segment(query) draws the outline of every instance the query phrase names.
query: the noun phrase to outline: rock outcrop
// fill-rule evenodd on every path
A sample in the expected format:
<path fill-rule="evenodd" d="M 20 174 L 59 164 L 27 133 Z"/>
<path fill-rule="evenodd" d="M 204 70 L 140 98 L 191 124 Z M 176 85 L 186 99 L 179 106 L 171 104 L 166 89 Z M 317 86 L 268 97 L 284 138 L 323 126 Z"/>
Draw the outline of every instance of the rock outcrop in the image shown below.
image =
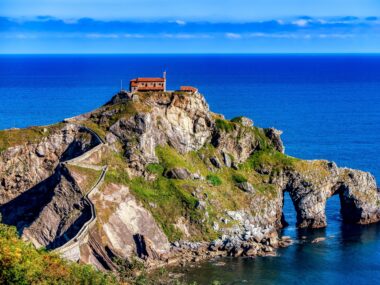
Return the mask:
<path fill-rule="evenodd" d="M 91 134 L 73 124 L 66 124 L 61 126 L 53 126 L 51 130 L 45 129 L 40 141 L 36 142 L 28 142 L 8 148 L 0 154 L 0 212 L 4 223 L 16 226 L 20 234 L 25 238 L 33 242 L 36 247 L 54 248 L 61 245 L 76 234 L 88 217 L 89 206 L 83 201 L 83 196 L 75 182 L 61 162 L 84 153 L 94 145 Z"/>
<path fill-rule="evenodd" d="M 4 222 L 16 226 L 25 239 L 32 241 L 35 246 L 53 249 L 72 239 L 80 231 L 91 215 L 89 200 L 96 210 L 96 225 L 90 229 L 75 254 L 83 262 L 90 263 L 103 270 L 117 270 L 118 263 L 114 260 L 136 257 L 152 267 L 225 254 L 236 256 L 274 255 L 276 247 L 290 245 L 289 239 L 278 237 L 278 229 L 287 225 L 282 212 L 284 191 L 289 193 L 297 213 L 297 225 L 301 228 L 318 228 L 326 226 L 325 208 L 327 199 L 334 195 L 340 195 L 342 219 L 348 223 L 366 224 L 380 221 L 380 199 L 374 177 L 366 172 L 338 167 L 333 163 L 325 161 L 304 161 L 285 155 L 280 131 L 273 128 L 263 129 L 256 127 L 250 119 L 243 117 L 227 120 L 223 116 L 212 113 L 202 95 L 176 92 L 131 94 L 126 92 L 120 92 L 101 108 L 87 114 L 72 118 L 40 138 L 6 147 L 0 154 L 0 210 Z M 97 171 L 106 165 L 108 169 L 101 189 L 88 200 L 84 199 L 85 194 L 79 185 L 90 185 L 90 170 Z M 88 167 L 73 174 L 63 162 L 82 154 L 80 163 Z M 107 143 L 97 147 L 94 133 L 81 125 L 96 131 Z"/>
<path fill-rule="evenodd" d="M 122 118 L 110 127 L 110 132 L 119 139 L 126 145 L 126 156 L 133 167 L 138 173 L 143 171 L 148 163 L 159 162 L 154 149 L 159 145 L 163 145 L 168 144 L 179 152 L 184 153 L 201 148 L 211 136 L 211 127 L 212 121 L 211 116 L 204 98 L 198 94 L 191 96 L 181 94 L 173 95 L 167 96 L 160 96 L 154 95 L 145 103 L 145 107 L 149 109 L 149 112 L 138 112 L 127 118 Z M 100 114 L 100 120 L 103 120 L 103 114 Z"/>
<path fill-rule="evenodd" d="M 378 221 L 380 218 L 380 212 L 379 210 L 380 200 L 374 177 L 368 173 L 356 170 L 342 168 L 338 168 L 334 163 L 330 163 L 326 161 L 315 161 L 313 162 L 303 162 L 303 163 L 312 165 L 307 168 L 312 168 L 319 169 L 319 173 L 314 170 L 303 172 L 299 172 L 295 171 L 286 173 L 285 178 L 286 184 L 283 190 L 289 192 L 297 212 L 297 223 L 299 227 L 319 228 L 327 226 L 326 220 L 325 210 L 327 199 L 334 195 L 339 195 L 340 199 L 342 217 L 345 222 L 354 223 L 365 224 Z"/>

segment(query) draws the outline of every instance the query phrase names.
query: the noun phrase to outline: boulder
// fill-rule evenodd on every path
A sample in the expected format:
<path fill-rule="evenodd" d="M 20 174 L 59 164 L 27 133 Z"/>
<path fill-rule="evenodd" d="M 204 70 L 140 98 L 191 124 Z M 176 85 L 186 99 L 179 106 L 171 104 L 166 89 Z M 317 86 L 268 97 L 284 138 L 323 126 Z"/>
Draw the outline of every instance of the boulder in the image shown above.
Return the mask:
<path fill-rule="evenodd" d="M 186 168 L 174 168 L 169 170 L 165 173 L 165 175 L 166 177 L 172 179 L 180 179 L 182 180 L 189 179 L 193 176 L 192 175 Z"/>
<path fill-rule="evenodd" d="M 240 123 L 244 126 L 249 127 L 253 126 L 253 120 L 252 120 L 249 118 L 243 116 L 243 117 L 240 118 Z"/>
<path fill-rule="evenodd" d="M 224 163 L 227 167 L 231 167 L 232 166 L 232 162 L 231 158 L 229 154 L 225 152 L 222 153 L 223 157 Z"/>
<path fill-rule="evenodd" d="M 283 132 L 274 128 L 266 128 L 268 129 L 264 129 L 264 131 L 265 135 L 269 138 L 276 150 L 283 153 L 285 152 L 285 148 L 281 139 L 281 137 L 280 137 Z"/>
<path fill-rule="evenodd" d="M 253 186 L 248 182 L 242 182 L 237 184 L 238 188 L 244 191 L 244 192 L 253 193 L 255 192 L 255 190 Z"/>

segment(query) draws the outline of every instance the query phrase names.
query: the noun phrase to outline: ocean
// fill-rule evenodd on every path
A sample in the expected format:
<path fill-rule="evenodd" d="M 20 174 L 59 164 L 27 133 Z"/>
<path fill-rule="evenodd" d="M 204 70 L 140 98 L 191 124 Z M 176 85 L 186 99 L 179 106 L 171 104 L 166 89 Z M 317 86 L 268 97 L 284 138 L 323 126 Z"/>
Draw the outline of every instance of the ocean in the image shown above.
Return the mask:
<path fill-rule="evenodd" d="M 223 114 L 228 118 L 243 115 L 252 118 L 258 127 L 275 127 L 284 131 L 283 136 L 287 154 L 305 159 L 326 159 L 334 161 L 340 166 L 356 168 L 371 172 L 380 180 L 380 56 L 372 55 L 137 55 L 42 55 L 38 56 L 24 55 L 2 56 L 0 58 L 0 129 L 52 124 L 63 119 L 95 109 L 109 100 L 120 88 L 122 79 L 124 87 L 128 88 L 129 79 L 139 76 L 161 76 L 163 71 L 167 71 L 168 89 L 175 89 L 182 85 L 195 85 L 205 96 L 212 111 Z M 209 284 L 211 280 L 220 280 L 224 284 L 376 284 L 380 277 L 380 225 L 360 226 L 342 225 L 339 210 L 339 200 L 334 197 L 327 204 L 328 228 L 306 232 L 295 229 L 295 214 L 290 199 L 286 196 L 285 215 L 291 225 L 282 234 L 289 235 L 296 241 L 295 245 L 279 251 L 279 256 L 253 259 L 224 259 L 225 266 L 215 262 L 204 262 L 192 268 L 186 268 L 185 277 L 186 281 L 196 281 L 200 284 Z M 315 244 L 309 242 L 316 237 L 326 237 L 325 241 Z"/>

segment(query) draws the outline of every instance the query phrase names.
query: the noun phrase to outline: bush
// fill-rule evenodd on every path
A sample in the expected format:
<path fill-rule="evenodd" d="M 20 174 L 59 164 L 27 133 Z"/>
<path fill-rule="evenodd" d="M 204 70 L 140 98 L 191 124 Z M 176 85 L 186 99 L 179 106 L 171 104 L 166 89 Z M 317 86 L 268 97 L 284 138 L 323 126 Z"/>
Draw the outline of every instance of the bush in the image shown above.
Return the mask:
<path fill-rule="evenodd" d="M 147 171 L 154 174 L 162 175 L 164 171 L 164 167 L 162 165 L 155 163 L 151 163 L 147 165 L 146 168 Z"/>
<path fill-rule="evenodd" d="M 29 243 L 24 242 L 18 237 L 16 228 L 0 224 L 0 284 L 54 284 L 117 284 L 116 278 L 114 276 L 97 271 L 88 265 L 81 265 L 63 260 L 58 255 L 41 250 L 37 250 Z"/>
<path fill-rule="evenodd" d="M 207 181 L 211 183 L 214 186 L 218 186 L 222 184 L 222 181 L 218 176 L 214 175 L 207 175 L 207 178 L 206 176 Z"/>
<path fill-rule="evenodd" d="M 241 123 L 242 122 L 242 118 L 244 117 L 241 116 L 237 116 L 239 117 L 235 117 L 229 121 L 236 123 Z"/>
<path fill-rule="evenodd" d="M 112 183 L 120 184 L 125 185 L 130 181 L 130 179 L 127 172 L 116 170 L 109 169 L 106 174 L 105 177 L 105 182 Z"/>
<path fill-rule="evenodd" d="M 231 122 L 226 120 L 220 119 L 216 119 L 215 124 L 216 122 L 216 127 L 220 130 L 222 130 L 228 133 L 233 131 L 235 126 L 234 127 L 234 123 Z"/>
<path fill-rule="evenodd" d="M 233 175 L 232 176 L 233 180 L 237 183 L 241 183 L 249 181 L 247 179 L 247 178 L 240 174 L 235 174 Z"/>

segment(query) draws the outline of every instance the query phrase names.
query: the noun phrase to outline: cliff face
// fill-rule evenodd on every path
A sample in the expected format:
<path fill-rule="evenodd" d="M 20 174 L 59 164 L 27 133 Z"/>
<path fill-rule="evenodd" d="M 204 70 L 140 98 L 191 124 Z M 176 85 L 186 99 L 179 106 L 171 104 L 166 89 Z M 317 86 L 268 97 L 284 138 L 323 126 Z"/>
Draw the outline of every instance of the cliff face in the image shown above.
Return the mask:
<path fill-rule="evenodd" d="M 334 163 L 323 161 L 304 161 L 285 155 L 279 130 L 256 128 L 248 118 L 241 117 L 229 120 L 211 112 L 203 96 L 199 94 L 160 93 L 130 94 L 122 91 L 103 107 L 90 113 L 73 118 L 56 130 L 35 142 L 11 146 L 0 154 L 0 171 L 7 174 L 0 177 L 0 210 L 6 223 L 17 225 L 20 232 L 37 246 L 57 247 L 74 236 L 90 218 L 90 206 L 83 195 L 91 190 L 100 169 L 107 166 L 104 182 L 96 193 L 92 193 L 89 200 L 96 208 L 96 226 L 86 229 L 84 238 L 71 249 L 74 257 L 103 269 L 116 270 L 118 260 L 137 255 L 149 265 L 222 254 L 243 255 L 259 255 L 272 254 L 274 248 L 288 244 L 279 238 L 277 230 L 286 224 L 282 212 L 284 192 L 289 192 L 297 213 L 297 223 L 299 227 L 317 228 L 326 226 L 325 203 L 332 195 L 340 195 L 343 222 L 365 224 L 380 220 L 380 201 L 375 181 L 369 173 L 337 167 Z M 77 126 L 88 126 L 106 140 L 103 146 L 86 152 L 94 146 L 94 135 Z M 74 167 L 59 164 L 63 160 L 78 156 L 87 152 Z"/>
<path fill-rule="evenodd" d="M 53 248 L 64 243 L 76 233 L 88 216 L 88 206 L 84 203 L 82 194 L 74 181 L 60 162 L 82 153 L 93 146 L 91 135 L 72 124 L 66 124 L 42 128 L 35 131 L 39 133 L 39 140 L 27 141 L 21 130 L 3 131 L 3 136 L 20 136 L 20 144 L 12 146 L 0 153 L 0 212 L 4 223 L 16 226 L 19 232 L 23 237 L 32 241 L 36 247 L 46 246 L 48 248 Z"/>

